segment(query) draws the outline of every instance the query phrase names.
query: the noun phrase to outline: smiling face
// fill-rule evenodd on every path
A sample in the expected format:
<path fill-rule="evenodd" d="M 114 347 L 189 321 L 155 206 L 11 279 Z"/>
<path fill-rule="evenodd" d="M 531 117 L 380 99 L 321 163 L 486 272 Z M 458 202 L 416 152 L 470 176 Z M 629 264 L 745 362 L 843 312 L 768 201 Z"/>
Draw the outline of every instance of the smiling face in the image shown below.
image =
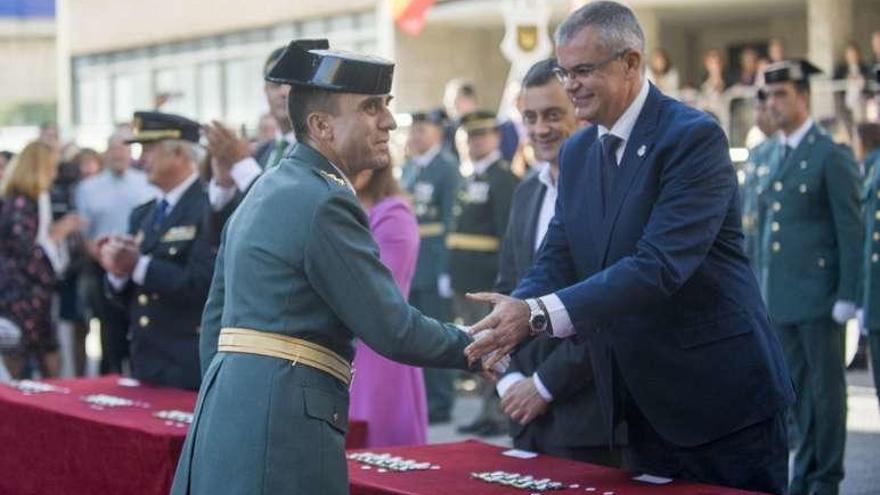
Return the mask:
<path fill-rule="evenodd" d="M 559 150 L 564 141 L 575 129 L 577 125 L 574 115 L 574 109 L 565 91 L 557 80 L 550 80 L 544 85 L 525 88 L 522 93 L 522 115 L 527 134 L 538 160 L 555 163 L 557 159 Z"/>
<path fill-rule="evenodd" d="M 338 95 L 338 113 L 329 117 L 333 135 L 332 146 L 335 154 L 349 174 L 355 174 L 363 170 L 379 169 L 390 165 L 391 161 L 389 144 L 390 134 L 397 126 L 388 106 L 392 96 L 386 95 L 365 95 L 346 93 Z"/>
<path fill-rule="evenodd" d="M 636 93 L 641 87 L 641 68 L 642 54 L 634 50 L 612 51 L 603 43 L 597 27 L 588 25 L 580 30 L 565 43 L 558 45 L 556 52 L 559 67 L 570 77 L 564 78 L 564 87 L 574 105 L 576 117 L 611 128 L 634 98 Z"/>

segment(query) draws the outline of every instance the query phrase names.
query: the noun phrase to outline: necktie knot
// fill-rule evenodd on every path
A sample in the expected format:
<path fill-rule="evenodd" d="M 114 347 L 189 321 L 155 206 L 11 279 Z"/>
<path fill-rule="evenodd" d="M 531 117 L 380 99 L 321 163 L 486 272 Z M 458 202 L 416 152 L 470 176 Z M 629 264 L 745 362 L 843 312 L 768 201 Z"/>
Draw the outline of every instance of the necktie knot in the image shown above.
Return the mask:
<path fill-rule="evenodd" d="M 601 139 L 601 143 L 603 152 L 603 157 L 608 165 L 617 165 L 616 151 L 623 139 L 610 133 L 606 133 Z"/>
<path fill-rule="evenodd" d="M 156 231 L 160 228 L 164 222 L 167 216 L 169 204 L 166 199 L 162 198 L 158 203 L 154 218 L 153 227 Z"/>

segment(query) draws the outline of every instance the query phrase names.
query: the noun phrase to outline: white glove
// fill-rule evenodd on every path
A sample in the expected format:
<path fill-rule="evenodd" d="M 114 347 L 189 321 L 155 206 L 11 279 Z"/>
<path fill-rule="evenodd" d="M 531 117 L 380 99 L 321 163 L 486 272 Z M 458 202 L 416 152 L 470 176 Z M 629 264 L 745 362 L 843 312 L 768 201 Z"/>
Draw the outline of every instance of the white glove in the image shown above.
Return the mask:
<path fill-rule="evenodd" d="M 450 275 L 445 273 L 439 275 L 437 281 L 437 290 L 440 297 L 448 299 L 453 297 L 453 291 L 451 285 L 451 279 Z"/>
<path fill-rule="evenodd" d="M 832 312 L 832 319 L 839 324 L 843 324 L 856 316 L 857 308 L 854 303 L 847 301 L 839 300 L 834 304 Z"/>

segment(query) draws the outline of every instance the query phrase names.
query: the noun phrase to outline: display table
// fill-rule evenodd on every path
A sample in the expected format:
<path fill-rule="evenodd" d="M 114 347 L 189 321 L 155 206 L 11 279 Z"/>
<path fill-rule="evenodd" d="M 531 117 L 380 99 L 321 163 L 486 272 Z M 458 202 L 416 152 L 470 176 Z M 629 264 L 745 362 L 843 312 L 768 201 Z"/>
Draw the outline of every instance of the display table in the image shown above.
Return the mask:
<path fill-rule="evenodd" d="M 540 491 L 544 495 L 665 495 L 745 495 L 753 492 L 675 481 L 661 486 L 632 480 L 633 474 L 626 471 L 541 455 L 532 459 L 521 459 L 501 455 L 506 449 L 471 440 L 463 442 L 412 447 L 364 449 L 355 452 L 387 453 L 407 459 L 439 465 L 439 470 L 397 472 L 389 470 L 382 472 L 375 467 L 364 469 L 364 464 L 352 460 L 348 461 L 352 495 L 446 495 L 450 494 L 509 495 L 531 495 L 539 490 L 526 490 L 489 483 L 471 478 L 471 473 L 502 471 L 550 479 L 564 483 L 565 489 Z"/>
<path fill-rule="evenodd" d="M 155 417 L 159 411 L 193 411 L 197 395 L 191 391 L 145 386 L 124 386 L 128 381 L 116 375 L 90 379 L 46 381 L 62 391 L 26 394 L 19 390 L 0 384 L 0 466 L 4 467 L 0 481 L 0 494 L 30 495 L 123 494 L 129 495 L 148 494 L 164 495 L 168 493 L 188 426 L 183 422 Z M 367 425 L 361 421 L 351 421 L 347 443 L 348 448 L 363 447 L 366 441 Z M 119 398 L 133 400 L 135 405 L 113 406 Z M 90 403 L 82 399 L 92 395 Z"/>

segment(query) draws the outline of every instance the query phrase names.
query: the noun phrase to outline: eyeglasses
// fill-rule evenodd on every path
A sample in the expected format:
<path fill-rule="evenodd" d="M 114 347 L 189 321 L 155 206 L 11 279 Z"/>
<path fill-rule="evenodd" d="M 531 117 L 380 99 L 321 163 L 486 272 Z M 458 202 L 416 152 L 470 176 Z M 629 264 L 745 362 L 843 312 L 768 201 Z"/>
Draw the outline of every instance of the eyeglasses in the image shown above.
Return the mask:
<path fill-rule="evenodd" d="M 553 72 L 561 83 L 564 84 L 573 79 L 582 81 L 588 78 L 607 64 L 622 57 L 630 50 L 628 48 L 615 53 L 606 59 L 599 62 L 590 64 L 588 63 L 580 64 L 569 70 L 559 66 L 553 68 Z"/>

